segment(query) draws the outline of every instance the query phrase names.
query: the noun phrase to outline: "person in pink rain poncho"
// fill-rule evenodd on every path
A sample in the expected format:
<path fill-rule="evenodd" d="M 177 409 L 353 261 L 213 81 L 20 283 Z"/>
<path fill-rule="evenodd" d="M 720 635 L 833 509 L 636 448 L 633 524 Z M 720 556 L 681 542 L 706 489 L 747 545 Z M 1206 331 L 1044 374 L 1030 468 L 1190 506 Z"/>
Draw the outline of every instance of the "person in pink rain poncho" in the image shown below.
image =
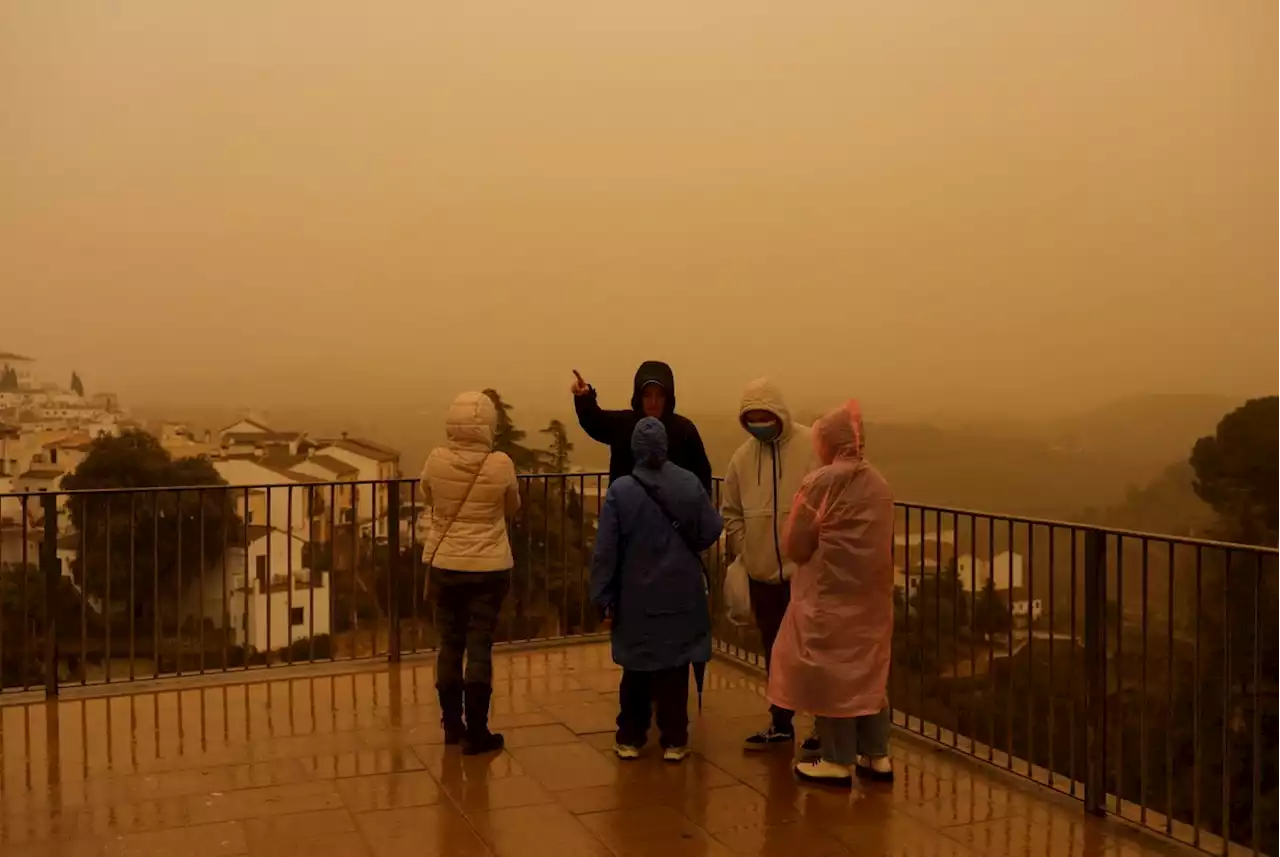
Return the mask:
<path fill-rule="evenodd" d="M 864 457 L 863 425 L 859 405 L 853 399 L 812 426 L 813 443 L 822 465 L 804 479 L 795 497 L 783 531 L 783 554 L 798 565 L 791 581 L 791 600 L 773 649 L 767 698 L 775 706 L 815 714 L 821 745 L 821 758 L 797 762 L 796 774 L 806 781 L 850 785 L 854 769 L 863 778 L 888 782 L 894 776 L 888 755 L 890 722 L 886 690 L 890 664 L 893 621 L 893 499 L 885 478 Z"/>

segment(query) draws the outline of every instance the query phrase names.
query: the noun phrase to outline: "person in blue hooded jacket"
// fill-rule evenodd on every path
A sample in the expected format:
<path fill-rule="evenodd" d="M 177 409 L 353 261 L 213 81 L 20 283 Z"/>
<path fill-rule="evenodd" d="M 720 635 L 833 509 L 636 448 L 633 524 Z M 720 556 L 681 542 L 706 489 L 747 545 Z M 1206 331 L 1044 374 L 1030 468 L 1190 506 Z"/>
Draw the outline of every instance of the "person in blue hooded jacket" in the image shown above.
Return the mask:
<path fill-rule="evenodd" d="M 667 461 L 667 432 L 661 420 L 650 417 L 639 420 L 632 433 L 631 448 L 636 464 L 631 473 L 611 482 L 601 511 L 592 563 L 591 601 L 612 623 L 612 657 L 623 668 L 615 748 L 619 759 L 636 759 L 645 743 L 654 707 L 665 760 L 679 762 L 688 756 L 688 701 L 690 664 L 707 662 L 711 655 L 711 623 L 701 554 L 718 540 L 724 524 L 697 476 Z"/>

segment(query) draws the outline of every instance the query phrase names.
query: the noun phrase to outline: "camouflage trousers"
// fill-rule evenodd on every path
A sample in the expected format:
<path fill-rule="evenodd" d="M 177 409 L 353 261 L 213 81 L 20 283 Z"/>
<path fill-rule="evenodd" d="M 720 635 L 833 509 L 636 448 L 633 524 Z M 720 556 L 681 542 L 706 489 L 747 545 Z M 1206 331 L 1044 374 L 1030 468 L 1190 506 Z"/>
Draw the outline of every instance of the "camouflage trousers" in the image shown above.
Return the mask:
<path fill-rule="evenodd" d="M 435 626 L 440 639 L 437 662 L 437 685 L 442 686 L 465 682 L 490 685 L 492 681 L 492 648 L 502 603 L 510 587 L 511 571 L 489 572 L 461 572 L 444 569 L 432 569 L 431 576 Z"/>

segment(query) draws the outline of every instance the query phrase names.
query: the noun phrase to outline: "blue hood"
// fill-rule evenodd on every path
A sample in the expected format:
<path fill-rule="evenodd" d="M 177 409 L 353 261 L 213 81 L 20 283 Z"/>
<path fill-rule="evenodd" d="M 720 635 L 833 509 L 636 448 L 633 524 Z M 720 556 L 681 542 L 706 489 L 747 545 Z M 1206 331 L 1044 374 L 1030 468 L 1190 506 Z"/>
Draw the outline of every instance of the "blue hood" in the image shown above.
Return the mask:
<path fill-rule="evenodd" d="M 638 468 L 658 469 L 667 460 L 668 442 L 666 429 L 661 421 L 652 417 L 647 417 L 638 421 L 632 433 L 631 448 Z"/>

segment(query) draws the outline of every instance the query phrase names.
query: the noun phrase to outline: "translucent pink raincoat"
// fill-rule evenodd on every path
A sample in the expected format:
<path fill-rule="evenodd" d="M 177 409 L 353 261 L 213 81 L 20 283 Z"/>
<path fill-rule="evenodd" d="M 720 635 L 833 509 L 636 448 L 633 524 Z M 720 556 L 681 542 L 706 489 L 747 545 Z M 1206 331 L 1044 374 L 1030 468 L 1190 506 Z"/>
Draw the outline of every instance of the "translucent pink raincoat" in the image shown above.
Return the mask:
<path fill-rule="evenodd" d="M 799 566 L 791 580 L 791 600 L 773 649 L 768 694 L 771 704 L 820 716 L 846 718 L 876 713 L 885 706 L 893 624 L 893 501 L 887 481 L 863 457 L 863 431 L 860 407 L 852 400 L 813 425 L 813 441 L 823 466 L 809 474 L 800 486 L 783 531 L 783 554 Z"/>

